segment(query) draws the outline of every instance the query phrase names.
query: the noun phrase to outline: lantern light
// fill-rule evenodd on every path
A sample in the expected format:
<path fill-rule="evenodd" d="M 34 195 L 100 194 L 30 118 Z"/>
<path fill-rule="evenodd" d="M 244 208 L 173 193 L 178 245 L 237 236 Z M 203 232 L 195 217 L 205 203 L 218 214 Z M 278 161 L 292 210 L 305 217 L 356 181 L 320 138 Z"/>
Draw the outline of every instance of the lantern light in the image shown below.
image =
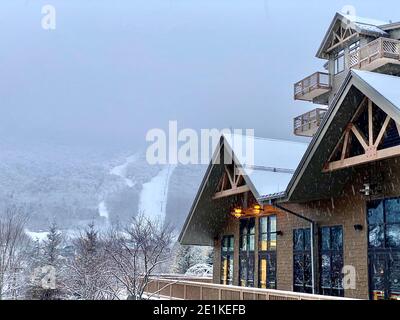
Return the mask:
<path fill-rule="evenodd" d="M 231 213 L 234 217 L 239 218 L 243 216 L 242 209 L 240 208 L 234 208 L 232 213 Z"/>

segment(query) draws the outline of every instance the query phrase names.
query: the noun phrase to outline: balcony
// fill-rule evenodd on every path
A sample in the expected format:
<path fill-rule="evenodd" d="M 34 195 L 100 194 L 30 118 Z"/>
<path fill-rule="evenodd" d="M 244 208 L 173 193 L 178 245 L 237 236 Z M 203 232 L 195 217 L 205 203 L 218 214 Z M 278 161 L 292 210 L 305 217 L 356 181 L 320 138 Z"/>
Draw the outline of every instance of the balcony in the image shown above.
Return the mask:
<path fill-rule="evenodd" d="M 310 76 L 298 82 L 294 86 L 294 100 L 300 100 L 309 101 L 313 102 L 316 98 L 321 96 L 330 92 L 331 89 L 329 73 L 317 72 Z M 327 98 L 320 101 L 317 103 L 324 104 L 328 104 L 328 100 Z"/>
<path fill-rule="evenodd" d="M 327 110 L 321 108 L 317 108 L 295 118 L 294 121 L 294 134 L 298 136 L 302 136 L 311 137 L 315 134 L 319 127 Z"/>
<path fill-rule="evenodd" d="M 150 299 L 177 300 L 353 300 L 348 298 L 327 296 L 309 294 L 269 289 L 264 289 L 215 284 L 202 281 L 189 281 L 182 278 L 167 278 L 169 279 L 152 277 L 145 290 L 145 296 Z"/>
<path fill-rule="evenodd" d="M 372 71 L 382 67 L 388 64 L 400 65 L 400 41 L 392 39 L 384 38 L 379 38 L 375 40 L 362 47 L 358 51 L 348 54 L 348 64 L 350 68 L 362 69 L 363 70 Z M 397 73 L 400 70 L 400 69 L 397 69 Z M 398 65 L 397 68 L 400 68 Z"/>

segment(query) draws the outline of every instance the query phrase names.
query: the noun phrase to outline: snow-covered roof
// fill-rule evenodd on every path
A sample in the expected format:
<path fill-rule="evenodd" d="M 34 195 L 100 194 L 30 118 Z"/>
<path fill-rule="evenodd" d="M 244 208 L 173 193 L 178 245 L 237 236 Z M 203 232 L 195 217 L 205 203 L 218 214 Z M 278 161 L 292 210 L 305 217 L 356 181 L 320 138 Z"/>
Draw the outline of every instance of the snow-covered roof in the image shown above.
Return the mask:
<path fill-rule="evenodd" d="M 353 70 L 352 72 L 365 81 L 368 85 L 372 87 L 389 101 L 398 109 L 400 110 L 400 77 L 373 72 L 358 70 Z"/>
<path fill-rule="evenodd" d="M 232 150 L 237 163 L 244 171 L 246 183 L 251 187 L 256 198 L 274 197 L 285 191 L 292 176 L 307 148 L 309 144 L 305 143 L 283 140 L 279 140 L 256 137 L 251 137 L 235 134 L 224 135 L 226 146 Z M 253 154 L 246 154 L 246 143 L 249 143 L 250 139 L 254 145 Z"/>
<path fill-rule="evenodd" d="M 356 16 L 357 15 L 343 15 L 344 17 L 353 22 L 368 25 L 379 26 L 386 25 L 390 23 L 389 21 L 385 21 L 374 19 Z"/>
<path fill-rule="evenodd" d="M 226 221 L 226 208 L 220 208 L 220 203 L 210 201 L 216 192 L 217 184 L 224 170 L 217 160 L 221 160 L 221 156 L 230 163 L 234 162 L 242 174 L 245 182 L 256 199 L 261 203 L 265 200 L 283 196 L 299 162 L 307 148 L 307 144 L 298 142 L 270 139 L 234 134 L 223 134 L 219 145 L 214 152 L 213 157 L 208 167 L 181 232 L 178 240 L 183 244 L 212 245 L 214 236 Z"/>
<path fill-rule="evenodd" d="M 355 29 L 358 33 L 363 34 L 370 36 L 377 37 L 388 36 L 388 33 L 382 27 L 390 25 L 390 22 L 374 19 L 361 17 L 354 15 L 348 15 L 340 13 L 336 13 L 329 27 L 319 48 L 316 56 L 327 60 L 328 56 L 325 51 L 329 46 L 329 39 L 332 34 L 333 29 L 337 26 L 338 21 L 342 23 L 350 24 L 351 23 L 353 24 L 352 29 Z"/>

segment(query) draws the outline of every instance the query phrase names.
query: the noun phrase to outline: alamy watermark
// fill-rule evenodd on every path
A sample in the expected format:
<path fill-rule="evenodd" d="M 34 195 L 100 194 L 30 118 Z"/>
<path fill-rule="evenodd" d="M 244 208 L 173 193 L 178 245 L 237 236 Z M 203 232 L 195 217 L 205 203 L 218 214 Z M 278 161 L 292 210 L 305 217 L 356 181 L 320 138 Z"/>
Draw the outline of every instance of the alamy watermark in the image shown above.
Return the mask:
<path fill-rule="evenodd" d="M 151 143 L 148 147 L 146 153 L 146 159 L 149 164 L 168 164 L 172 165 L 183 164 L 209 164 L 210 160 L 217 164 L 221 162 L 221 156 L 212 157 L 214 152 L 221 143 L 221 136 L 225 142 L 223 150 L 223 160 L 224 164 L 231 164 L 233 159 L 232 156 L 233 149 L 237 158 L 242 160 L 242 165 L 247 165 L 250 169 L 254 164 L 254 129 L 201 129 L 200 132 L 187 128 L 179 130 L 177 121 L 169 121 L 168 131 L 157 128 L 149 130 L 146 136 L 146 141 Z"/>
<path fill-rule="evenodd" d="M 41 27 L 45 30 L 55 30 L 56 28 L 56 10 L 54 6 L 49 4 L 42 6 L 41 11 L 42 16 L 41 23 Z"/>

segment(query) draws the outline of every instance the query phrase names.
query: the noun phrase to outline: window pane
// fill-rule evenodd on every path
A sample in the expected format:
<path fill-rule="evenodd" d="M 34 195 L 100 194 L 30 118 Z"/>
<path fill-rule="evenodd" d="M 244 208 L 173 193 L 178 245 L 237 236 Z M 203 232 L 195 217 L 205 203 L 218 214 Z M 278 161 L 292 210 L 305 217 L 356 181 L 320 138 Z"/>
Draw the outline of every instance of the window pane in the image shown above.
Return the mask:
<path fill-rule="evenodd" d="M 332 287 L 335 288 L 342 288 L 342 272 L 343 264 L 342 255 L 340 254 L 333 254 L 332 256 L 331 263 L 332 283 Z"/>
<path fill-rule="evenodd" d="M 276 249 L 277 240 L 276 237 L 276 233 L 272 233 L 271 235 L 270 233 L 270 239 L 269 246 L 268 250 L 275 251 Z"/>
<path fill-rule="evenodd" d="M 400 222 L 400 199 L 389 199 L 385 201 L 386 217 L 386 221 L 387 223 L 391 223 Z"/>
<path fill-rule="evenodd" d="M 386 230 L 387 247 L 396 248 L 400 247 L 400 225 L 396 224 L 394 225 L 387 225 Z"/>
<path fill-rule="evenodd" d="M 304 248 L 304 234 L 303 229 L 296 229 L 298 230 L 294 230 L 294 249 L 297 250 L 303 250 Z"/>
<path fill-rule="evenodd" d="M 400 298 L 400 254 L 398 253 L 390 253 L 389 258 L 389 288 L 390 292 L 389 294 L 389 298 L 394 299 Z"/>
<path fill-rule="evenodd" d="M 330 273 L 331 269 L 330 258 L 328 255 L 324 254 L 321 257 L 321 285 L 324 289 L 324 287 L 330 288 L 331 286 L 331 275 Z"/>
<path fill-rule="evenodd" d="M 375 226 L 369 226 L 369 246 L 372 247 L 382 247 L 384 242 L 384 237 L 383 226 L 379 225 Z"/>
<path fill-rule="evenodd" d="M 271 254 L 268 256 L 268 260 L 267 279 L 267 288 L 272 289 L 276 289 L 276 258 L 275 254 Z"/>
<path fill-rule="evenodd" d="M 271 216 L 269 217 L 270 219 L 270 232 L 276 232 L 276 216 Z"/>
<path fill-rule="evenodd" d="M 346 57 L 342 56 L 338 58 L 338 72 L 340 72 L 344 71 L 345 67 L 345 58 Z"/>
<path fill-rule="evenodd" d="M 254 234 L 252 235 L 248 235 L 249 242 L 249 246 L 248 250 L 250 251 L 254 251 L 255 249 L 255 236 Z"/>
<path fill-rule="evenodd" d="M 294 284 L 297 285 L 303 285 L 303 280 L 304 282 L 303 275 L 304 268 L 303 259 L 303 255 L 301 254 L 297 254 L 299 255 L 294 255 Z"/>
<path fill-rule="evenodd" d="M 251 234 L 255 234 L 255 218 L 252 218 L 248 219 L 248 232 Z"/>
<path fill-rule="evenodd" d="M 378 201 L 373 201 L 369 202 L 368 207 L 368 224 L 377 224 L 382 223 L 384 222 L 383 217 L 383 201 L 381 200 L 376 200 Z"/>
<path fill-rule="evenodd" d="M 308 228 L 306 229 L 304 229 L 304 249 L 306 250 L 310 250 L 311 248 L 311 238 L 310 229 Z"/>
<path fill-rule="evenodd" d="M 267 233 L 268 229 L 268 219 L 267 217 L 263 217 L 261 218 L 260 219 L 260 233 Z"/>
<path fill-rule="evenodd" d="M 331 249 L 334 250 L 341 250 L 343 245 L 343 241 L 342 228 L 340 227 L 332 227 L 331 230 L 331 241 L 332 241 L 331 245 Z"/>
<path fill-rule="evenodd" d="M 260 265 L 260 276 L 259 274 L 260 280 L 259 279 L 260 284 L 260 288 L 266 288 L 267 272 L 267 261 L 265 258 L 261 258 L 259 263 Z"/>
<path fill-rule="evenodd" d="M 261 237 L 259 247 L 260 245 L 260 250 L 263 251 L 264 251 L 268 250 L 267 245 L 267 234 L 261 234 L 260 237 Z"/>
<path fill-rule="evenodd" d="M 324 227 L 322 228 L 321 229 L 321 242 L 322 250 L 329 250 L 331 246 L 330 245 L 330 228 L 328 227 Z"/>
<path fill-rule="evenodd" d="M 312 272 L 311 255 L 309 254 L 305 254 L 304 257 L 304 282 L 306 286 L 312 286 Z"/>

